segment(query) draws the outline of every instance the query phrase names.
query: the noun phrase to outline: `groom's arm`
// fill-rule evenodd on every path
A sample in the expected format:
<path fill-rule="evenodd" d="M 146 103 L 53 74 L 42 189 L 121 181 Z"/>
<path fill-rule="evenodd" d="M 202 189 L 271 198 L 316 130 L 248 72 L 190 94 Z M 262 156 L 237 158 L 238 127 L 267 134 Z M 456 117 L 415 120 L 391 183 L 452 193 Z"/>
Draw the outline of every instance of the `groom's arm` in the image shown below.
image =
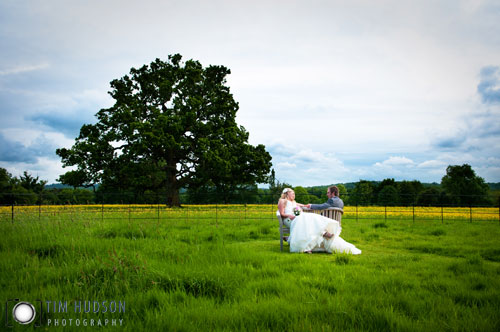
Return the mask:
<path fill-rule="evenodd" d="M 311 204 L 311 209 L 314 210 L 323 210 L 332 207 L 332 203 L 333 203 L 332 199 L 329 199 L 328 201 L 322 204 Z"/>
<path fill-rule="evenodd" d="M 330 207 L 331 206 L 326 203 L 322 203 L 324 204 L 311 204 L 311 209 L 314 210 L 322 210 L 326 209 Z"/>

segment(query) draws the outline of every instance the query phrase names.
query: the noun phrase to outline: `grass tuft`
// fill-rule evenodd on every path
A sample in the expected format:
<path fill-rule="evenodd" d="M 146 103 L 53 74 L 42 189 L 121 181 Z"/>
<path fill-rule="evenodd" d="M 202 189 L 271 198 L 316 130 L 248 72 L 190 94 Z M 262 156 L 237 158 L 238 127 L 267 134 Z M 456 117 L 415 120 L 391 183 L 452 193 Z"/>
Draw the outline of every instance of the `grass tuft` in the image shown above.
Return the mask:
<path fill-rule="evenodd" d="M 54 258 L 58 256 L 63 253 L 64 253 L 65 250 L 60 245 L 52 244 L 53 245 L 47 244 L 43 244 L 38 247 L 33 248 L 28 251 L 30 255 L 35 256 L 39 258 Z"/>
<path fill-rule="evenodd" d="M 500 249 L 486 249 L 481 252 L 482 259 L 483 258 L 486 260 L 494 262 L 500 262 Z"/>
<path fill-rule="evenodd" d="M 335 258 L 335 263 L 338 265 L 345 265 L 349 264 L 351 260 L 349 255 L 345 254 L 337 254 Z"/>
<path fill-rule="evenodd" d="M 435 236 L 441 236 L 446 235 L 446 232 L 442 229 L 435 229 L 437 230 L 433 230 L 428 234 Z"/>

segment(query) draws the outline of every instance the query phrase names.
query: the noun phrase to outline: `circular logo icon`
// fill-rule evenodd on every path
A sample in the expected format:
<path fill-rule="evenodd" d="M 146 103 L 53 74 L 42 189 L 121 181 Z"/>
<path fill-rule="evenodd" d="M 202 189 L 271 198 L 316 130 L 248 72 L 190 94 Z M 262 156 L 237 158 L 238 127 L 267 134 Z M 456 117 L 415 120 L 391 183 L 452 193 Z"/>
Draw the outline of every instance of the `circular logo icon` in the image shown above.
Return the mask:
<path fill-rule="evenodd" d="M 16 321 L 21 324 L 29 324 L 35 319 L 36 313 L 35 307 L 32 304 L 28 302 L 19 302 L 14 306 L 13 311 L 13 316 Z"/>

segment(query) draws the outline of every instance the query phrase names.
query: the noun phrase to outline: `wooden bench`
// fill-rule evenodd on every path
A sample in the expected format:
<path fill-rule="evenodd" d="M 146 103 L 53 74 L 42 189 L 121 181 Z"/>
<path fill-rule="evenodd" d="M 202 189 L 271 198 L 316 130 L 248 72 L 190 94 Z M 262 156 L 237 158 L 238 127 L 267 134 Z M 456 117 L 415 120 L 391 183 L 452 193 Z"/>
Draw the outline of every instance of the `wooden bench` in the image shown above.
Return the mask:
<path fill-rule="evenodd" d="M 280 251 L 283 251 L 283 244 L 284 238 L 285 236 L 289 236 L 290 232 L 290 228 L 285 225 L 282 218 L 280 213 L 279 210 L 276 213 L 279 223 L 280 237 Z"/>
<path fill-rule="evenodd" d="M 335 207 L 331 207 L 323 210 L 313 210 L 305 208 L 303 208 L 303 211 L 309 213 L 316 213 L 331 219 L 338 221 L 340 226 L 341 226 L 341 221 L 343 213 L 343 209 Z"/>
<path fill-rule="evenodd" d="M 303 211 L 307 213 L 316 213 L 331 219 L 338 221 L 341 227 L 341 221 L 343 213 L 343 209 L 334 207 L 333 207 L 322 210 L 314 210 L 303 208 Z M 278 219 L 279 223 L 280 231 L 280 251 L 283 251 L 283 242 L 285 237 L 290 235 L 290 228 L 285 225 L 279 211 L 277 211 L 276 215 Z M 320 251 L 322 250 L 317 250 Z"/>

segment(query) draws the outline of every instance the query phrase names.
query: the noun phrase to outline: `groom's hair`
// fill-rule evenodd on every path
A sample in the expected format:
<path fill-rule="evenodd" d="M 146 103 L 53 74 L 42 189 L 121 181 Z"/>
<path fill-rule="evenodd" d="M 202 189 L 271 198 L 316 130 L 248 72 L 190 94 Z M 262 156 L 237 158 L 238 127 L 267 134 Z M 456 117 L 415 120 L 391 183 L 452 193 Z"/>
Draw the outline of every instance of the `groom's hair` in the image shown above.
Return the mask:
<path fill-rule="evenodd" d="M 335 196 L 339 196 L 339 190 L 337 186 L 332 186 L 328 188 L 330 192 L 331 194 L 332 192 Z"/>

